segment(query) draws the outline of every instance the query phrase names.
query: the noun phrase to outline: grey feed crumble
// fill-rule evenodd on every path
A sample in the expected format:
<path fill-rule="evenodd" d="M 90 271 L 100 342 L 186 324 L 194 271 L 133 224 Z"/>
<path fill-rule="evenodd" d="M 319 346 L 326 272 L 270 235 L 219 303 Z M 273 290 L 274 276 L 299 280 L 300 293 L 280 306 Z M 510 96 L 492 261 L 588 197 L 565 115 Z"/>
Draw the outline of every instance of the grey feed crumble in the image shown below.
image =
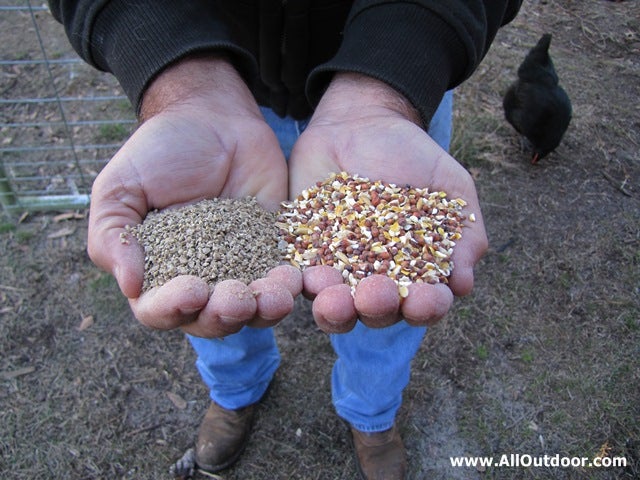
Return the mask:
<path fill-rule="evenodd" d="M 121 243 L 129 243 L 128 235 L 135 238 L 144 249 L 145 257 L 145 271 L 142 292 L 161 285 L 178 275 L 193 275 L 204 279 L 211 287 L 222 280 L 233 279 L 247 283 L 265 276 L 267 272 L 282 261 L 282 251 L 278 248 L 279 234 L 276 225 L 277 213 L 265 210 L 253 196 L 240 199 L 228 199 L 216 198 L 176 208 L 150 212 L 141 224 L 127 227 L 121 236 Z"/>

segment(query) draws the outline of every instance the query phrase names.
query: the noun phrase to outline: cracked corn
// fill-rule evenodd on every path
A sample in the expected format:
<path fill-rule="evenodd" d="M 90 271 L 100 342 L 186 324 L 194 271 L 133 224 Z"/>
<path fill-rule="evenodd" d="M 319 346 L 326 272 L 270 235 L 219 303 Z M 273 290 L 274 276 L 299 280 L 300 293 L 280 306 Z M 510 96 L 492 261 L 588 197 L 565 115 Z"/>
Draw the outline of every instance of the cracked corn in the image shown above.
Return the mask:
<path fill-rule="evenodd" d="M 145 254 L 145 270 L 143 291 L 162 285 L 178 275 L 195 275 L 205 280 L 211 285 L 227 279 L 235 279 L 248 283 L 263 276 L 282 261 L 282 252 L 278 247 L 278 230 L 275 224 L 278 214 L 264 210 L 252 196 L 242 199 L 219 199 L 205 200 L 178 208 L 150 212 L 142 223 L 133 227 L 129 227 L 120 241 L 128 243 L 127 235 L 134 236 L 143 247 Z"/>
<path fill-rule="evenodd" d="M 292 202 L 284 203 L 277 224 L 287 244 L 285 259 L 299 268 L 318 265 L 331 265 L 342 273 L 344 281 L 353 288 L 364 278 L 373 274 L 385 274 L 397 282 L 402 298 L 408 294 L 408 284 L 422 282 L 432 283 L 446 282 L 453 269 L 453 263 L 450 258 L 456 241 L 461 238 L 464 217 L 462 210 L 466 203 L 463 199 L 448 199 L 446 192 L 430 192 L 426 189 L 384 183 L 341 172 L 305 190 Z"/>

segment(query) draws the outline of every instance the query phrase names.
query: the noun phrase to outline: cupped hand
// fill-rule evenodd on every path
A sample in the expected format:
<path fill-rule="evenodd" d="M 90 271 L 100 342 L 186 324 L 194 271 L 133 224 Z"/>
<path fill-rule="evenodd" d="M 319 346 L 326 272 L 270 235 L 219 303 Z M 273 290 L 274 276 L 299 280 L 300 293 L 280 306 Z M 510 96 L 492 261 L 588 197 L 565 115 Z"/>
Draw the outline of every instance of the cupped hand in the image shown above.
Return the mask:
<path fill-rule="evenodd" d="M 451 258 L 455 266 L 447 284 L 410 284 L 408 297 L 401 299 L 396 283 L 384 275 L 373 275 L 362 280 L 353 294 L 336 269 L 326 266 L 310 267 L 303 272 L 304 295 L 314 299 L 313 312 L 317 325 L 326 332 L 337 333 L 352 330 L 357 318 L 370 327 L 386 327 L 403 318 L 412 325 L 430 325 L 441 319 L 451 307 L 455 295 L 467 295 L 473 287 L 473 267 L 487 249 L 487 240 L 475 186 L 467 171 L 420 128 L 417 114 L 404 98 L 382 82 L 357 74 L 337 74 L 319 104 L 308 126 L 295 145 L 289 162 L 290 190 L 292 196 L 328 177 L 329 173 L 344 171 L 377 180 L 447 192 L 450 198 L 460 197 L 466 201 L 465 214 L 475 213 L 475 222 L 467 222 Z"/>
<path fill-rule="evenodd" d="M 254 195 L 265 208 L 275 210 L 287 195 L 287 167 L 275 136 L 266 123 L 245 84 L 229 64 L 222 59 L 192 58 L 169 68 L 155 80 L 145 95 L 142 109 L 143 123 L 104 168 L 93 183 L 88 238 L 88 254 L 96 264 L 114 275 L 134 314 L 143 324 L 160 329 L 182 328 L 186 332 L 201 337 L 220 337 L 236 332 L 246 325 L 262 327 L 275 324 L 293 309 L 293 297 L 302 290 L 302 276 L 295 268 L 284 266 L 276 267 L 264 278 L 247 285 L 235 280 L 221 282 L 211 291 L 205 280 L 192 276 L 180 276 L 141 295 L 144 270 L 144 252 L 130 236 L 128 242 L 120 241 L 126 225 L 139 224 L 150 210 L 171 208 L 213 197 L 239 198 Z"/>

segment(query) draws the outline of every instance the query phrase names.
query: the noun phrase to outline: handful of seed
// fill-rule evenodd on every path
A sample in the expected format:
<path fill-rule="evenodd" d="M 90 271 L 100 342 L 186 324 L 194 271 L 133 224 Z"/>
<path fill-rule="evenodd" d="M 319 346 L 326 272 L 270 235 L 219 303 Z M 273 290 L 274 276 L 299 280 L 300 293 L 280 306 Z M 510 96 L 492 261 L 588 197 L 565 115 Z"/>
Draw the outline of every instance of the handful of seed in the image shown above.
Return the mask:
<path fill-rule="evenodd" d="M 122 243 L 128 243 L 128 233 L 138 240 L 145 252 L 145 272 L 142 291 L 161 285 L 178 275 L 194 275 L 206 280 L 211 285 L 227 279 L 235 279 L 247 283 L 265 276 L 268 270 L 278 265 L 282 258 L 282 252 L 278 247 L 279 237 L 276 225 L 277 213 L 269 212 L 260 206 L 255 198 L 248 197 L 243 199 L 211 199 L 174 209 L 150 212 L 142 223 L 133 227 L 127 227 L 121 238 Z"/>
<path fill-rule="evenodd" d="M 298 268 L 320 265 L 330 265 L 341 271 L 344 280 L 353 290 L 360 280 L 372 274 L 386 274 L 399 285 L 399 293 L 404 298 L 408 293 L 407 285 L 418 282 L 437 283 L 446 282 L 454 266 L 450 259 L 456 241 L 461 238 L 463 222 L 466 218 L 461 212 L 466 203 L 463 199 L 447 199 L 446 192 L 430 192 L 426 189 L 382 183 L 342 172 L 305 190 L 292 202 L 283 204 L 277 224 L 287 245 L 285 259 Z M 475 221 L 475 214 L 469 214 L 469 221 Z"/>

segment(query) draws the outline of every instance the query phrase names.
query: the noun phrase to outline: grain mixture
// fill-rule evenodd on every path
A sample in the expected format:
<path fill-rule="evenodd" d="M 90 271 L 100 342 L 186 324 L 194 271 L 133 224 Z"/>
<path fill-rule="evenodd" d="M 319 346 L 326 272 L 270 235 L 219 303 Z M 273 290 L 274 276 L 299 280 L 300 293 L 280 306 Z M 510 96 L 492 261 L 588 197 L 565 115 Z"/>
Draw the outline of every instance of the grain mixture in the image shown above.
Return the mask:
<path fill-rule="evenodd" d="M 268 270 L 278 265 L 282 259 L 282 251 L 278 248 L 279 235 L 276 225 L 277 213 L 269 212 L 260 206 L 255 198 L 249 197 L 242 199 L 211 199 L 174 209 L 150 212 L 142 223 L 133 227 L 127 227 L 127 232 L 139 241 L 145 251 L 145 271 L 143 291 L 162 285 L 178 275 L 194 275 L 206 280 L 211 285 L 227 279 L 235 279 L 247 283 L 265 276 Z"/>
<path fill-rule="evenodd" d="M 285 258 L 299 268 L 318 265 L 332 265 L 340 271 L 346 283 L 354 289 L 360 280 L 372 274 L 386 274 L 399 285 L 399 293 L 404 298 L 408 293 L 408 285 L 415 282 L 439 283 L 446 282 L 453 269 L 453 263 L 450 259 L 456 241 L 460 239 L 464 220 L 462 209 L 467 203 L 461 199 L 448 199 L 445 192 L 430 192 L 426 189 L 383 183 L 343 172 L 332 175 L 326 180 L 302 192 L 294 201 L 284 204 L 277 225 L 287 244 Z M 473 222 L 476 218 L 471 214 L 468 219 Z"/>

